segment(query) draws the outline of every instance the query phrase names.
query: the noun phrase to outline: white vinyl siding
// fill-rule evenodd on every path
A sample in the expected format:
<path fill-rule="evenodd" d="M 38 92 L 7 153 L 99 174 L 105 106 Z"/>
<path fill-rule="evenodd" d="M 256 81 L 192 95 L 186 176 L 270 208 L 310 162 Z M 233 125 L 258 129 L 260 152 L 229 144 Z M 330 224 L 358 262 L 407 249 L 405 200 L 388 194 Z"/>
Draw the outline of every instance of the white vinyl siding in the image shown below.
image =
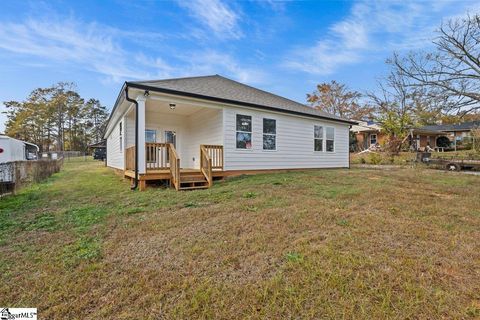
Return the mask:
<path fill-rule="evenodd" d="M 188 128 L 186 146 L 183 151 L 182 155 L 180 155 L 182 167 L 199 169 L 200 165 L 200 145 L 202 144 L 223 145 L 223 131 L 222 110 L 218 109 L 203 109 L 189 116 L 187 120 Z"/>
<path fill-rule="evenodd" d="M 349 125 L 332 121 L 315 119 L 273 112 L 250 109 L 246 110 L 241 107 L 224 107 L 224 138 L 225 170 L 283 169 L 296 168 L 322 168 L 349 167 L 349 155 L 348 151 L 349 141 Z M 247 114 L 252 116 L 252 150 L 236 149 L 236 114 Z M 311 130 L 316 125 L 334 128 L 334 142 L 335 148 L 334 152 L 314 152 L 314 135 Z M 269 118 L 276 119 L 276 152 L 263 152 L 263 118 Z"/>
<path fill-rule="evenodd" d="M 107 166 L 123 170 L 124 168 L 124 154 L 120 148 L 120 123 L 125 121 L 119 121 L 111 132 L 107 139 Z M 122 143 L 124 143 L 123 141 L 122 139 Z"/>

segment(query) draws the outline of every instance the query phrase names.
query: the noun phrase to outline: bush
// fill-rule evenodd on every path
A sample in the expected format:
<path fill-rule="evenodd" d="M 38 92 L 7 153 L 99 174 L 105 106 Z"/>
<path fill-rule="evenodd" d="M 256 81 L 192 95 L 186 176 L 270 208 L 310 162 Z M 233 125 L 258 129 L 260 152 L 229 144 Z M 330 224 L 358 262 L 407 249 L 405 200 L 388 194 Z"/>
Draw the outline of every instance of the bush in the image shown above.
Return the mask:
<path fill-rule="evenodd" d="M 369 162 L 372 164 L 377 165 L 381 163 L 382 162 L 382 158 L 380 154 L 376 153 L 371 153 L 369 156 Z"/>

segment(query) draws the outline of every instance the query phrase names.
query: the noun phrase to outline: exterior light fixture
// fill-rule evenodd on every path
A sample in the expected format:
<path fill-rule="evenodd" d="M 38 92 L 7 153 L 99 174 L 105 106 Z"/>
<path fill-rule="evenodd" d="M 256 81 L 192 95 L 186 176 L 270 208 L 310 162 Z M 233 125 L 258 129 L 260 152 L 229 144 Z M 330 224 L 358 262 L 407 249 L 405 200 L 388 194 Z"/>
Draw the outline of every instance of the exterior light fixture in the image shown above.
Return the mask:
<path fill-rule="evenodd" d="M 176 108 L 176 104 L 174 103 L 170 103 L 169 106 L 171 110 L 174 110 Z"/>

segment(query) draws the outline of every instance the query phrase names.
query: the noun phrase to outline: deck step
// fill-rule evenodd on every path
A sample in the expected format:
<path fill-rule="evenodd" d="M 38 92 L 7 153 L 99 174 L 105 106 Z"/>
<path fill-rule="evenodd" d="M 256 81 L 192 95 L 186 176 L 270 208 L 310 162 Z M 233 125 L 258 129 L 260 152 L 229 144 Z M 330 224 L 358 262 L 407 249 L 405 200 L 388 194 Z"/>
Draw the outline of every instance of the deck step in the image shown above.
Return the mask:
<path fill-rule="evenodd" d="M 203 175 L 201 176 L 182 176 L 181 178 L 181 182 L 205 182 L 207 181 Z"/>
<path fill-rule="evenodd" d="M 188 190 L 203 189 L 207 189 L 208 187 L 208 185 L 203 185 L 199 186 L 195 186 L 185 187 L 180 187 L 179 190 Z"/>
<path fill-rule="evenodd" d="M 208 181 L 204 179 L 202 180 L 181 180 L 180 183 L 183 184 L 195 184 L 208 183 Z"/>

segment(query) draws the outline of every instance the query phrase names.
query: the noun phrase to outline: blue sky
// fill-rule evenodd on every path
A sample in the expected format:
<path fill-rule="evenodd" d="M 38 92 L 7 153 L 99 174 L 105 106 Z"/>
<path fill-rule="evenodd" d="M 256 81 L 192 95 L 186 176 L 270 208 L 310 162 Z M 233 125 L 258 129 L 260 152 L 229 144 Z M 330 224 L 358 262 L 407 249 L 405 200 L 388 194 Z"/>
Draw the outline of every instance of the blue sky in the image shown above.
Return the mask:
<path fill-rule="evenodd" d="M 475 1 L 317 1 L 236 1 L 214 0 L 166 1 L 133 0 L 91 1 L 46 1 L 3 1 L 0 16 L 0 101 L 24 99 L 34 88 L 48 86 L 60 81 L 74 81 L 82 96 L 97 98 L 110 109 L 123 82 L 127 80 L 152 79 L 213 74 L 219 74 L 305 103 L 305 94 L 315 89 L 315 84 L 335 79 L 358 91 L 374 90 L 377 79 L 388 72 L 384 62 L 394 51 L 428 50 L 435 29 L 444 21 L 450 18 L 480 11 L 480 5 Z M 0 115 L 0 133 L 4 128 L 5 115 Z"/>

